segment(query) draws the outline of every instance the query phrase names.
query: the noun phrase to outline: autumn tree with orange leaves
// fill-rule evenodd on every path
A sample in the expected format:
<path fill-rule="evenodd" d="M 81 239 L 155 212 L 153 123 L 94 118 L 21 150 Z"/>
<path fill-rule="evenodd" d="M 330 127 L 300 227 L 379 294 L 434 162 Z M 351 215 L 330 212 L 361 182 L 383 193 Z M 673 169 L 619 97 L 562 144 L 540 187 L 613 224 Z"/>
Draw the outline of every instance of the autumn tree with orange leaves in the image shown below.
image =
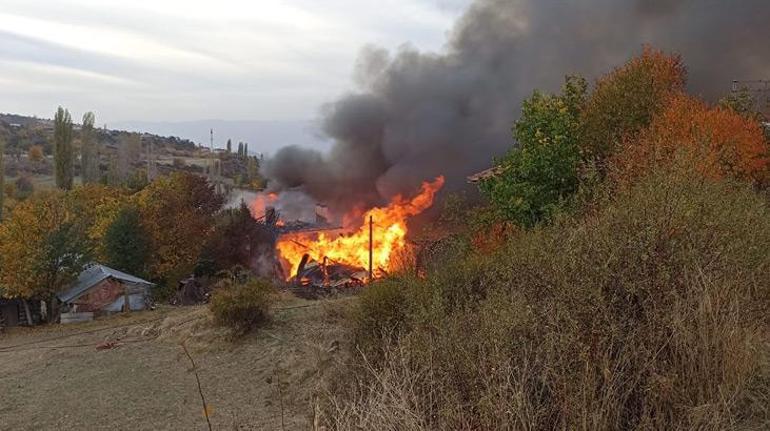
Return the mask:
<path fill-rule="evenodd" d="M 634 136 L 650 124 L 655 115 L 664 109 L 669 98 L 684 90 L 687 73 L 680 56 L 668 54 L 648 46 L 644 48 L 644 52 L 598 80 L 582 114 L 582 153 L 585 160 L 594 160 L 600 162 L 610 155 L 627 139 Z"/>
<path fill-rule="evenodd" d="M 692 169 L 707 178 L 716 179 L 732 178 L 758 185 L 767 182 L 768 148 L 761 125 L 754 119 L 740 114 L 733 110 L 717 106 L 710 106 L 704 102 L 681 93 L 670 99 L 663 111 L 655 117 L 649 127 L 642 131 L 636 139 L 628 140 L 623 147 L 612 159 L 611 175 L 616 182 L 628 182 L 648 172 L 654 167 L 669 166 L 676 163 L 687 169 Z"/>

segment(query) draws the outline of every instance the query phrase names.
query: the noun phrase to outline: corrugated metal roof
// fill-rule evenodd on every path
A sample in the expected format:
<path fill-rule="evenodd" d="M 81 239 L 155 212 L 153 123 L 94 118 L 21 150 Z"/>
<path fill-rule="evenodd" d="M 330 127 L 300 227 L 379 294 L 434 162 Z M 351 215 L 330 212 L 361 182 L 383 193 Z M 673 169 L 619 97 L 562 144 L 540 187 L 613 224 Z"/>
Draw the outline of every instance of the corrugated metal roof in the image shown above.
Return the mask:
<path fill-rule="evenodd" d="M 467 177 L 467 181 L 473 184 L 481 182 L 484 180 L 497 176 L 503 172 L 503 168 L 500 166 L 496 166 L 491 168 L 490 168 Z"/>
<path fill-rule="evenodd" d="M 63 302 L 69 302 L 77 298 L 94 286 L 108 278 L 113 278 L 128 283 L 145 285 L 149 286 L 153 286 L 154 284 L 145 280 L 99 264 L 94 264 L 85 269 L 78 277 L 71 288 L 64 292 L 57 294 L 57 297 Z"/>

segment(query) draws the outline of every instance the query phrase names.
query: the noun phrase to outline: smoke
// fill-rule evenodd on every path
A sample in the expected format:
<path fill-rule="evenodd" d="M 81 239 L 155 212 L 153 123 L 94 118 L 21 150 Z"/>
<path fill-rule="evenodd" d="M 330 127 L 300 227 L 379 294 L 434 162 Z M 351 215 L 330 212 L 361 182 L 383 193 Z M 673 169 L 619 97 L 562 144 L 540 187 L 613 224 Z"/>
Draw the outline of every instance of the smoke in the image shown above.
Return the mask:
<path fill-rule="evenodd" d="M 276 190 L 301 186 L 307 194 L 343 212 L 356 204 L 375 204 L 397 193 L 409 193 L 419 187 L 420 182 L 444 173 L 450 189 L 461 186 L 466 175 L 489 166 L 494 158 L 513 144 L 510 130 L 521 103 L 535 88 L 557 91 L 565 74 L 578 73 L 594 79 L 641 51 L 643 43 L 682 54 L 689 69 L 690 89 L 711 101 L 728 91 L 732 79 L 770 79 L 770 3 L 765 0 L 744 0 L 737 2 L 706 0 L 476 0 L 454 26 L 444 53 L 422 53 L 407 44 L 393 54 L 375 47 L 364 48 L 356 68 L 355 82 L 359 89 L 322 108 L 322 132 L 336 143 L 328 154 L 297 147 L 282 148 L 262 169 Z"/>

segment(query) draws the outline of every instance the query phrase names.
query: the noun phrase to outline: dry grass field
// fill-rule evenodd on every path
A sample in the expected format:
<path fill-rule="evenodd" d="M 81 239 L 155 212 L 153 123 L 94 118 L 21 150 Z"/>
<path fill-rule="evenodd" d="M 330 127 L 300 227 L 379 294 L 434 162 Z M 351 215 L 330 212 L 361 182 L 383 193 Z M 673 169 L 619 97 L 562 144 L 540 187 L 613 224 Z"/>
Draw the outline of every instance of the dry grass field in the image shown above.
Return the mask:
<path fill-rule="evenodd" d="M 203 307 L 169 308 L 99 319 L 89 323 L 13 329 L 0 336 L 0 430 L 62 430 L 81 429 L 187 430 L 208 429 L 194 370 L 182 347 L 183 342 L 194 361 L 213 429 L 262 430 L 309 429 L 313 427 L 316 395 L 322 378 L 338 355 L 337 346 L 342 336 L 340 322 L 333 311 L 344 305 L 346 299 L 324 302 L 309 302 L 286 297 L 277 304 L 274 321 L 265 329 L 234 341 L 226 330 L 213 326 L 208 310 Z"/>

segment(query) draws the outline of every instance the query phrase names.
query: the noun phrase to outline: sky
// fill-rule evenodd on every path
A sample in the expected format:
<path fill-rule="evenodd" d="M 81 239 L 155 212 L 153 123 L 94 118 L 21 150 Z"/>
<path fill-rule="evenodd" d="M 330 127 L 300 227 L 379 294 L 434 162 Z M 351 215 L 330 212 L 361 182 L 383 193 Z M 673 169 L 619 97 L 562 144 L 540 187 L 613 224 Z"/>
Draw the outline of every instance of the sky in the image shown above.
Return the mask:
<path fill-rule="evenodd" d="M 379 0 L 375 2 L 356 0 L 207 0 L 3 0 L 0 9 L 0 111 L 50 118 L 58 105 L 66 106 L 77 120 L 87 111 L 95 111 L 98 124 L 133 121 L 190 121 L 206 119 L 280 121 L 313 119 L 322 105 L 355 88 L 353 73 L 359 52 L 369 44 L 393 50 L 406 43 L 421 50 L 441 51 L 453 22 L 471 0 Z"/>

